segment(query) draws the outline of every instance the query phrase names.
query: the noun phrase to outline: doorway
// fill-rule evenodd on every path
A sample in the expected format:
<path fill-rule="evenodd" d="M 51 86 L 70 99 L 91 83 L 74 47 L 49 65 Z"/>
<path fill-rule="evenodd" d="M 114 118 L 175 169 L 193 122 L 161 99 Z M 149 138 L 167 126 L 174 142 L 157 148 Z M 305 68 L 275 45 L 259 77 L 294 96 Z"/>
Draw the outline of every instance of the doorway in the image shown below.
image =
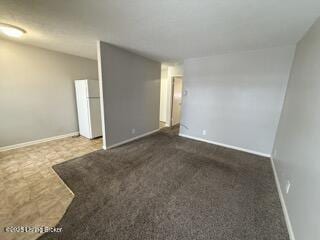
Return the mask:
<path fill-rule="evenodd" d="M 177 65 L 173 66 L 169 66 L 165 64 L 161 64 L 161 76 L 160 99 L 160 108 L 159 119 L 160 121 L 159 126 L 160 128 L 171 127 L 174 125 L 179 129 L 180 117 L 182 114 L 182 108 L 181 104 L 182 100 L 183 74 L 183 70 L 182 66 Z"/>
<path fill-rule="evenodd" d="M 182 96 L 182 77 L 173 77 L 172 80 L 172 95 L 171 118 L 171 126 L 179 125 L 180 123 L 181 110 Z"/>

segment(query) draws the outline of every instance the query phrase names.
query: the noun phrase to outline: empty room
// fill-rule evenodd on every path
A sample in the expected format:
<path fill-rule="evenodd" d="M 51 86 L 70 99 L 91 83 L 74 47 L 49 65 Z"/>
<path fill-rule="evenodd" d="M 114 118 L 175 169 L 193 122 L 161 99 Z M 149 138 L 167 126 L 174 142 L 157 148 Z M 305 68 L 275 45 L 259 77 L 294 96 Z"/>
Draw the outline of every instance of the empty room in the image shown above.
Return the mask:
<path fill-rule="evenodd" d="M 228 240 L 320 240 L 320 188 L 320 112 L 317 107 L 320 103 L 320 1 L 312 0 L 301 1 L 211 0 L 116 1 L 62 0 L 50 1 L 30 0 L 0 0 L 0 240 Z"/>

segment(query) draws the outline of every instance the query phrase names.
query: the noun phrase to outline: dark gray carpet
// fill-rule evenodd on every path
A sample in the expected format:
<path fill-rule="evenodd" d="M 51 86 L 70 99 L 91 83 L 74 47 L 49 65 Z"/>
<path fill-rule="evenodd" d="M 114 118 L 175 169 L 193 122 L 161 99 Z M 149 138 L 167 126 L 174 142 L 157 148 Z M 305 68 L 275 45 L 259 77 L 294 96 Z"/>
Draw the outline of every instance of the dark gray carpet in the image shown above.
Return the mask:
<path fill-rule="evenodd" d="M 67 162 L 54 166 L 55 170 L 76 195 L 74 199 L 58 226 L 63 228 L 63 233 L 46 234 L 38 239 L 89 240 L 145 240 L 177 240 L 181 239 L 192 240 L 206 240 L 210 239 L 219 240 L 289 240 L 269 159 L 249 154 L 183 138 L 176 135 L 176 129 L 172 130 L 167 128 L 158 133 L 109 151 L 101 150 Z"/>

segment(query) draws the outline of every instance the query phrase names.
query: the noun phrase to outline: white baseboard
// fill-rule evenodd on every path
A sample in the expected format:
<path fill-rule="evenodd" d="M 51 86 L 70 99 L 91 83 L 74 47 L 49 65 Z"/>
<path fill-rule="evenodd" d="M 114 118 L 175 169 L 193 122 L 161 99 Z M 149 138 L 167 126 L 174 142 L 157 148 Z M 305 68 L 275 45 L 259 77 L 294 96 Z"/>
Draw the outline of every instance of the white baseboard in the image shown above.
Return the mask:
<path fill-rule="evenodd" d="M 0 152 L 24 147 L 41 143 L 50 141 L 64 138 L 69 137 L 75 136 L 79 134 L 79 132 L 72 132 L 72 133 L 56 136 L 42 139 L 26 142 L 13 145 L 8 146 L 0 147 Z"/>
<path fill-rule="evenodd" d="M 179 133 L 179 136 L 195 140 L 200 141 L 201 141 L 212 144 L 217 145 L 228 148 L 245 152 L 261 156 L 266 157 L 271 157 L 271 155 L 269 154 L 259 152 L 234 146 L 221 143 L 204 139 L 196 137 L 191 136 L 184 134 Z"/>
<path fill-rule="evenodd" d="M 107 147 L 105 146 L 103 146 L 103 150 L 104 148 L 105 150 L 120 146 L 121 145 L 125 144 L 138 139 L 152 134 L 159 131 L 160 129 L 161 128 L 154 130 L 140 135 L 126 140 L 120 142 Z"/>
<path fill-rule="evenodd" d="M 272 157 L 271 158 L 271 163 L 275 179 L 278 192 L 280 199 L 281 204 L 285 218 L 286 224 L 288 231 L 290 240 L 295 240 L 295 238 L 293 230 L 289 216 L 284 199 L 280 184 L 279 180 L 274 163 L 274 161 Z"/>

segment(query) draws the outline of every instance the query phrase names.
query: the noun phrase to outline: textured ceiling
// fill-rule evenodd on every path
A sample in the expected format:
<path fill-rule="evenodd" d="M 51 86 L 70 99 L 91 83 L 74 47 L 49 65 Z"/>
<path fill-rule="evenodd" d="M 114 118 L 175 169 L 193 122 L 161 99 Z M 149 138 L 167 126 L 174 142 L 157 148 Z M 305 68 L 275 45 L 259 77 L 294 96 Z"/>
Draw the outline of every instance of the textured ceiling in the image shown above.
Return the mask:
<path fill-rule="evenodd" d="M 162 0 L 19 0 L 0 0 L 0 22 L 14 24 L 26 29 L 28 33 L 17 41 L 45 48 L 95 59 L 96 55 L 96 43 L 99 39 L 128 49 L 158 60 L 167 62 L 183 60 L 187 58 L 205 56 L 229 52 L 250 50 L 290 44 L 295 44 L 302 36 L 320 14 L 320 0 Z"/>

